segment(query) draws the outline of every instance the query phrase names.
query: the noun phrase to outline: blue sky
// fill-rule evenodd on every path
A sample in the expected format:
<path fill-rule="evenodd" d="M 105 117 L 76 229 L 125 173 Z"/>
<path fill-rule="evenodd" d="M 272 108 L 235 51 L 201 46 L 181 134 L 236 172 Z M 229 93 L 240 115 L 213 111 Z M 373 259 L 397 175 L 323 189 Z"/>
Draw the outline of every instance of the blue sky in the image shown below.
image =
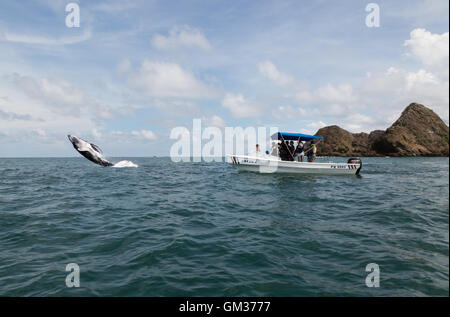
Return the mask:
<path fill-rule="evenodd" d="M 372 1 L 380 7 L 380 27 L 366 27 L 366 1 L 132 1 L 78 1 L 50 0 L 20 1 L 6 0 L 0 2 L 0 156 L 76 156 L 66 137 L 69 132 L 100 145 L 108 156 L 167 156 L 173 140 L 169 139 L 170 130 L 178 125 L 191 128 L 193 118 L 201 118 L 204 126 L 276 126 L 283 130 L 313 133 L 325 125 L 336 124 L 353 132 L 387 128 L 410 102 L 418 102 L 429 106 L 448 123 L 448 51 L 449 26 L 448 1 Z M 71 2 L 78 3 L 80 10 L 80 27 L 68 28 L 65 23 L 66 15 L 65 6 Z"/>

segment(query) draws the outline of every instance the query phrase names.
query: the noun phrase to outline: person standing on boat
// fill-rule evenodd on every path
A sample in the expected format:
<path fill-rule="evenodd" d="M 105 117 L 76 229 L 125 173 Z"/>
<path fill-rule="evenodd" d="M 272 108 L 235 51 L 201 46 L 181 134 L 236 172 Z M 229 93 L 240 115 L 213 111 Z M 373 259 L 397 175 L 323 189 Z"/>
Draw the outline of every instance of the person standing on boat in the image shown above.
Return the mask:
<path fill-rule="evenodd" d="M 316 149 L 315 142 L 313 141 L 311 141 L 311 146 L 308 150 L 308 162 L 314 162 L 316 158 Z"/>
<path fill-rule="evenodd" d="M 270 151 L 270 155 L 273 156 L 277 156 L 277 148 L 278 148 L 276 143 L 274 142 L 272 142 L 271 150 Z"/>
<path fill-rule="evenodd" d="M 298 162 L 303 162 L 304 154 L 304 146 L 301 140 L 301 136 L 298 140 L 298 142 L 297 146 L 295 150 L 295 155 L 297 158 Z"/>
<path fill-rule="evenodd" d="M 282 140 L 281 141 L 279 151 L 281 160 L 284 161 L 288 161 L 289 159 L 289 150 L 287 145 L 284 139 Z"/>
<path fill-rule="evenodd" d="M 294 142 L 295 141 L 291 140 L 288 145 L 288 149 L 290 154 L 289 156 L 289 160 L 291 161 L 295 161 L 295 157 L 294 159 L 295 153 L 295 149 Z"/>

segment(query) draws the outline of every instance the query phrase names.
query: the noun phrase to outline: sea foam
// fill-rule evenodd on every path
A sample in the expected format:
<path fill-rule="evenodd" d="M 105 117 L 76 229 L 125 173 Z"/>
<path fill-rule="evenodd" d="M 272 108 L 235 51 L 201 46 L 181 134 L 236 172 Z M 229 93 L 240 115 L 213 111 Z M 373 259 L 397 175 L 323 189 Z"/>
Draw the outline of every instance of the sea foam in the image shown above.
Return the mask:
<path fill-rule="evenodd" d="M 112 167 L 120 168 L 127 167 L 133 167 L 137 168 L 138 166 L 138 165 L 132 162 L 127 160 L 122 160 L 124 161 L 119 161 L 119 162 L 114 164 Z"/>

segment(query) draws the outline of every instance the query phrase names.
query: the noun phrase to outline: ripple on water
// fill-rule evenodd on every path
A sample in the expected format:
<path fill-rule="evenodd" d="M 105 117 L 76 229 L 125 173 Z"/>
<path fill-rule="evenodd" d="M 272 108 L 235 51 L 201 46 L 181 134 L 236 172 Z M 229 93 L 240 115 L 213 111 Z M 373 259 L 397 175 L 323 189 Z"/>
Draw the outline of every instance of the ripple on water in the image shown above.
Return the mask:
<path fill-rule="evenodd" d="M 237 173 L 232 166 L 221 163 L 174 163 L 164 158 L 132 158 L 139 168 L 101 168 L 81 158 L 67 159 L 0 159 L 0 296 L 319 296 L 448 296 L 449 249 L 448 244 L 448 158 L 366 158 L 361 177 L 336 177 Z M 68 290 L 65 285 L 65 265 L 72 262 L 79 264 L 81 271 L 81 288 Z M 365 287 L 365 266 L 372 262 L 379 264 L 381 271 L 381 287 L 377 289 Z"/>

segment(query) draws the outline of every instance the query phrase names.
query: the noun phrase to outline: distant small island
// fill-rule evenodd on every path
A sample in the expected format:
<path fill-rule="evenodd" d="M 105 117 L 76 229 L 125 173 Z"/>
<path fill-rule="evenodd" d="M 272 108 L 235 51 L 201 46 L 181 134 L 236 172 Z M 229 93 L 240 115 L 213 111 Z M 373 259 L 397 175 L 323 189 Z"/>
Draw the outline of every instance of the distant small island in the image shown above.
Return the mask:
<path fill-rule="evenodd" d="M 435 156 L 442 157 L 449 156 L 449 128 L 437 114 L 430 109 L 420 104 L 415 103 L 411 103 L 402 113 L 400 117 L 386 130 L 376 130 L 369 133 L 351 133 L 335 125 L 325 127 L 318 130 L 316 134 L 325 138 L 317 146 L 319 156 L 342 156 L 346 157 L 353 156 L 391 156 L 395 157 L 410 156 Z"/>

